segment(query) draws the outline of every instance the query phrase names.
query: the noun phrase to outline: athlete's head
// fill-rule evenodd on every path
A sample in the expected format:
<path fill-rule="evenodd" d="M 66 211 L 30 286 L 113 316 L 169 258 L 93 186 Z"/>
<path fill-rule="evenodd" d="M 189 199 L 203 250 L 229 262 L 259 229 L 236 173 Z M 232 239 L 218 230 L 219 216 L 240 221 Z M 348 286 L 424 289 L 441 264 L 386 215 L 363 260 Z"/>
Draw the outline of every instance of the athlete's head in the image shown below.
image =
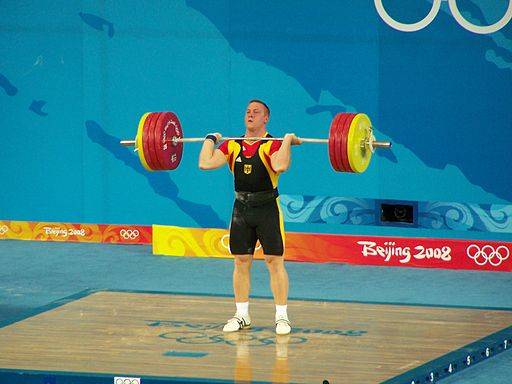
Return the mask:
<path fill-rule="evenodd" d="M 254 99 L 249 102 L 246 110 L 245 117 L 244 121 L 247 129 L 251 131 L 257 131 L 265 128 L 270 116 L 270 111 L 267 105 L 263 101 Z"/>

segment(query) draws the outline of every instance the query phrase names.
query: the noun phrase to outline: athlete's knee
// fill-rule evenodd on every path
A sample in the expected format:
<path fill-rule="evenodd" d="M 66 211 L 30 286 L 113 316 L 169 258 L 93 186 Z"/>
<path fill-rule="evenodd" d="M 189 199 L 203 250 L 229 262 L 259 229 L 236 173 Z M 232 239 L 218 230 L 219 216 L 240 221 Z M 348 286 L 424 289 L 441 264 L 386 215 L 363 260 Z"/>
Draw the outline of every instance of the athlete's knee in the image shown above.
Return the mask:
<path fill-rule="evenodd" d="M 280 271 L 284 269 L 284 260 L 282 256 L 277 256 L 265 255 L 265 261 L 266 265 L 270 272 L 276 272 Z"/>
<path fill-rule="evenodd" d="M 236 255 L 234 259 L 235 266 L 238 268 L 243 269 L 248 269 L 251 267 L 252 261 L 252 256 L 250 255 Z"/>

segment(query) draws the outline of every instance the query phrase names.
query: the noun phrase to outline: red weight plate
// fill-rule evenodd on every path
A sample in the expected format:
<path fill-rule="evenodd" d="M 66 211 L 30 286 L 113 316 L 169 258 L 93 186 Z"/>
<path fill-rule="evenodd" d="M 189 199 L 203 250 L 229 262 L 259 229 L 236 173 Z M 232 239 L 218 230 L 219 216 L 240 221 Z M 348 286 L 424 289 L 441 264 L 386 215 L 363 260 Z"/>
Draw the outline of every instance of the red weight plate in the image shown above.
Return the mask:
<path fill-rule="evenodd" d="M 338 163 L 336 157 L 336 143 L 335 136 L 336 138 L 336 133 L 338 129 L 340 121 L 345 119 L 344 113 L 337 113 L 333 119 L 330 126 L 329 133 L 328 145 L 329 157 L 332 168 L 336 171 L 341 171 Z"/>
<path fill-rule="evenodd" d="M 163 112 L 155 112 L 155 116 L 151 121 L 149 125 L 149 129 L 148 136 L 149 140 L 148 144 L 148 148 L 153 164 L 153 170 L 161 170 L 163 169 L 159 161 L 157 151 L 158 142 L 159 138 L 156 131 L 157 129 L 157 125 L 158 121 L 162 118 Z"/>
<path fill-rule="evenodd" d="M 158 115 L 158 113 L 153 112 L 148 115 L 144 124 L 142 142 L 143 144 L 144 156 L 148 165 L 152 170 L 157 170 L 155 160 L 150 150 L 150 143 L 152 144 L 150 136 L 152 123 Z"/>
<path fill-rule="evenodd" d="M 333 169 L 333 170 L 338 171 L 335 161 L 334 154 L 334 145 L 335 147 L 334 138 L 334 130 L 336 129 L 337 123 L 340 117 L 341 117 L 338 113 L 333 119 L 331 122 L 329 131 L 328 148 L 329 157 L 331 165 Z"/>
<path fill-rule="evenodd" d="M 162 149 L 164 145 L 165 138 L 163 136 L 163 129 L 165 125 L 164 123 L 166 120 L 167 112 L 161 112 L 158 118 L 155 123 L 155 127 L 154 134 L 155 136 L 154 147 L 158 164 L 160 170 L 167 170 L 166 165 L 165 156 Z"/>
<path fill-rule="evenodd" d="M 153 136 L 154 138 L 153 145 L 155 156 L 156 164 L 159 170 L 165 170 L 165 159 L 162 151 L 162 147 L 164 142 L 163 133 L 164 124 L 162 124 L 166 119 L 167 112 L 160 112 L 158 118 L 154 121 L 153 126 Z"/>
<path fill-rule="evenodd" d="M 340 155 L 343 166 L 347 172 L 354 172 L 350 165 L 348 158 L 348 136 L 351 124 L 353 120 L 357 114 L 352 112 L 345 121 L 342 129 L 341 130 L 341 138 Z"/>
<path fill-rule="evenodd" d="M 169 139 L 168 134 L 168 129 L 166 129 L 169 119 L 169 112 L 161 112 L 158 118 L 155 123 L 155 127 L 154 134 L 156 138 L 154 142 L 154 146 L 157 160 L 159 165 L 159 169 L 164 170 L 169 170 L 168 154 L 165 152 L 168 151 L 168 146 L 173 143 L 168 142 Z"/>
<path fill-rule="evenodd" d="M 336 165 L 336 170 L 339 172 L 344 172 L 344 170 L 340 158 L 339 149 L 339 142 L 341 139 L 341 129 L 344 123 L 347 118 L 347 113 L 338 113 L 339 119 L 338 117 L 337 123 L 332 132 L 333 152 L 333 160 Z"/>
<path fill-rule="evenodd" d="M 335 156 L 335 161 L 337 162 L 339 171 L 343 172 L 347 172 L 348 171 L 344 165 L 342 161 L 341 153 L 342 137 L 342 132 L 344 125 L 346 121 L 350 116 L 350 114 L 348 113 L 342 113 L 343 116 L 338 123 L 338 128 L 335 132 L 335 138 L 334 136 L 335 145 L 334 150 L 335 148 L 334 158 Z"/>
<path fill-rule="evenodd" d="M 158 120 L 158 127 L 157 131 L 159 135 L 160 139 L 158 143 L 157 151 L 158 157 L 162 165 L 162 169 L 173 170 L 179 166 L 182 157 L 183 149 L 183 142 L 174 143 L 170 140 L 174 137 L 179 138 L 183 138 L 183 133 L 180 122 L 176 114 L 172 112 L 163 112 L 163 118 Z"/>

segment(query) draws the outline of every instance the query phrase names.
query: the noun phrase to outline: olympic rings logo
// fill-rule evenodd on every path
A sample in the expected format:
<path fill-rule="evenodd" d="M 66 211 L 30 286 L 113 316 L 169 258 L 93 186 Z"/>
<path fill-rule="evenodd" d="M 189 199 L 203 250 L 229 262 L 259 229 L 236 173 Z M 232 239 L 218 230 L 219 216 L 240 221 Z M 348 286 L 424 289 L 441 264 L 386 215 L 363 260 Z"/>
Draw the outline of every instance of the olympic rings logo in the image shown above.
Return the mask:
<path fill-rule="evenodd" d="M 120 231 L 120 235 L 123 239 L 130 240 L 134 240 L 139 237 L 140 233 L 137 229 L 131 230 L 133 229 L 121 229 Z"/>
<path fill-rule="evenodd" d="M 1 227 L 0 225 L 0 235 L 2 235 L 6 234 L 9 230 L 9 229 L 6 225 L 2 225 Z"/>
<path fill-rule="evenodd" d="M 430 12 L 421 20 L 415 23 L 402 23 L 397 21 L 390 16 L 385 9 L 382 3 L 382 0 L 374 0 L 375 6 L 378 13 L 384 22 L 393 28 L 405 32 L 413 32 L 422 29 L 430 24 L 437 15 L 440 9 L 442 0 L 434 0 Z M 467 30 L 474 33 L 481 34 L 489 34 L 497 31 L 504 27 L 512 18 L 512 0 L 509 0 L 509 5 L 503 17 L 494 24 L 486 26 L 479 26 L 472 23 L 463 17 L 458 8 L 456 0 L 448 0 L 450 10 L 457 23 Z"/>
<path fill-rule="evenodd" d="M 491 245 L 486 245 L 481 248 L 477 245 L 473 244 L 467 247 L 467 256 L 474 260 L 477 265 L 482 266 L 488 263 L 495 267 L 499 266 L 503 261 L 508 259 L 510 254 L 509 249 L 505 246 L 499 246 L 495 249 Z"/>
<path fill-rule="evenodd" d="M 222 236 L 221 241 L 222 246 L 229 251 L 230 251 L 229 244 L 229 234 L 225 234 L 227 235 Z M 256 246 L 255 250 L 258 250 L 262 248 L 261 244 L 257 245 L 259 246 Z"/>
<path fill-rule="evenodd" d="M 136 378 L 120 377 L 115 377 L 114 380 L 114 384 L 141 384 L 141 382 L 140 378 Z"/>

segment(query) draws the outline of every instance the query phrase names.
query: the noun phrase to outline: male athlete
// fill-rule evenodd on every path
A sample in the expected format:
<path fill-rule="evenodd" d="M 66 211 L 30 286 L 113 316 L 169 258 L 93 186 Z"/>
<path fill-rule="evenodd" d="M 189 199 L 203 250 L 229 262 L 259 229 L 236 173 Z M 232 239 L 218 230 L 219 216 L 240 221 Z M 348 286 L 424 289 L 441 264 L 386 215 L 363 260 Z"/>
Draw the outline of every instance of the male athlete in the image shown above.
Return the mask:
<path fill-rule="evenodd" d="M 277 187 L 279 175 L 289 168 L 291 157 L 291 145 L 301 145 L 301 140 L 292 133 L 285 134 L 283 141 L 247 140 L 226 140 L 216 150 L 215 145 L 222 138 L 219 133 L 206 135 L 199 157 L 199 168 L 205 170 L 218 168 L 227 163 L 234 176 L 235 198 L 230 228 L 230 251 L 234 256 L 233 284 L 236 308 L 236 314 L 224 325 L 223 332 L 235 332 L 251 326 L 249 310 L 250 270 L 257 240 L 262 246 L 266 263 L 270 276 L 270 283 L 276 308 L 275 322 L 277 335 L 290 334 L 291 328 L 287 313 L 288 277 L 284 264 L 284 233 L 283 218 L 280 210 Z M 271 114 L 268 107 L 262 100 L 250 100 L 245 114 L 246 138 L 258 138 L 271 137 L 265 128 Z"/>

